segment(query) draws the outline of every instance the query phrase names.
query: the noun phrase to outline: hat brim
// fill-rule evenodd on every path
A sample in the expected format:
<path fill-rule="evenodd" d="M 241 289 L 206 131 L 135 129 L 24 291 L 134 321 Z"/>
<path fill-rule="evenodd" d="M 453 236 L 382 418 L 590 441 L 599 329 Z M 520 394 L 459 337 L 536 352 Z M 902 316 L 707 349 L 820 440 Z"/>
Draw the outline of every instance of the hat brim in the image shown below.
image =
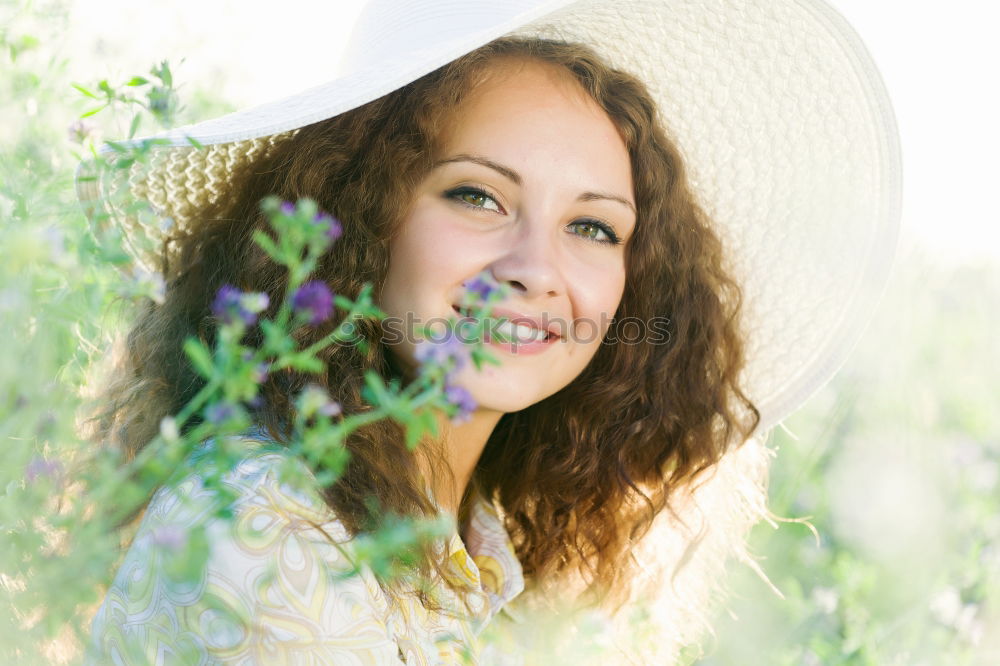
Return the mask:
<path fill-rule="evenodd" d="M 345 112 L 388 93 L 501 35 L 519 34 L 586 42 L 613 65 L 642 77 L 659 104 L 664 124 L 684 155 L 692 184 L 725 244 L 734 273 L 743 288 L 748 364 L 743 377 L 748 393 L 762 413 L 759 431 L 768 429 L 796 409 L 841 367 L 872 315 L 887 280 L 897 241 L 902 191 L 900 147 L 893 111 L 882 79 L 862 41 L 843 17 L 821 0 L 720 0 L 696 2 L 641 0 L 522 2 L 494 8 L 477 23 L 467 15 L 480 3 L 453 0 L 463 29 L 444 30 L 440 39 L 420 41 L 288 98 L 168 132 L 151 168 L 126 184 L 135 195 L 150 200 L 161 214 L 182 224 L 197 212 L 230 166 L 248 151 L 263 150 L 274 136 Z M 77 189 L 84 204 L 101 206 L 113 184 L 81 178 Z M 129 234 L 155 238 L 160 231 L 146 223 L 120 219 Z M 369 40 L 392 40 L 390 24 L 382 35 L 368 33 Z M 151 266 L 150 258 L 136 242 L 136 259 Z M 190 138 L 207 147 L 203 150 L 191 149 Z M 438 3 L 440 16 L 451 16 L 444 4 Z"/>

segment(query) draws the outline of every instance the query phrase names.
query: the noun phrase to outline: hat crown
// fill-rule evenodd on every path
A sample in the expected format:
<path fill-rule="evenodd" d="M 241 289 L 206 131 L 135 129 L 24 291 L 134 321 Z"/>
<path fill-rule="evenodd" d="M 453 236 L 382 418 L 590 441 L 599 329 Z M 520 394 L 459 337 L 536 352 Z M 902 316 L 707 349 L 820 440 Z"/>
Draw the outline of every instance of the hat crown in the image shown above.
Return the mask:
<path fill-rule="evenodd" d="M 403 3 L 398 0 L 370 0 L 361 12 L 341 60 L 340 73 L 345 74 L 374 66 L 412 58 L 425 49 L 440 49 L 443 43 L 466 39 L 482 32 L 497 32 L 501 34 L 524 23 L 528 18 L 565 4 L 567 0 L 503 0 L 412 0 Z"/>

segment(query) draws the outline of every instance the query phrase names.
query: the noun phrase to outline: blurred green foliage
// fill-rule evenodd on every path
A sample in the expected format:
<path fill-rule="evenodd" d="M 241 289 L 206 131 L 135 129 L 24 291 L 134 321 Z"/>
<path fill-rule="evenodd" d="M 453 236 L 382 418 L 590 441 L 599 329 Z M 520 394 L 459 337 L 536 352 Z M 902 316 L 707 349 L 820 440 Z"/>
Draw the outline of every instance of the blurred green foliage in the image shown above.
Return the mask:
<path fill-rule="evenodd" d="M 995 264 L 953 265 L 917 246 L 902 249 L 877 315 L 841 372 L 771 436 L 779 452 L 771 470 L 771 510 L 782 517 L 805 518 L 818 530 L 818 543 L 804 525 L 784 523 L 777 532 L 764 523 L 755 528 L 751 544 L 769 578 L 786 596 L 780 600 L 751 571 L 737 567 L 731 613 L 722 614 L 715 626 L 717 637 L 706 644 L 699 666 L 758 665 L 934 666 L 947 664 L 983 666 L 1000 663 L 1000 372 L 1000 346 L 997 342 L 1000 300 L 1000 267 Z"/>

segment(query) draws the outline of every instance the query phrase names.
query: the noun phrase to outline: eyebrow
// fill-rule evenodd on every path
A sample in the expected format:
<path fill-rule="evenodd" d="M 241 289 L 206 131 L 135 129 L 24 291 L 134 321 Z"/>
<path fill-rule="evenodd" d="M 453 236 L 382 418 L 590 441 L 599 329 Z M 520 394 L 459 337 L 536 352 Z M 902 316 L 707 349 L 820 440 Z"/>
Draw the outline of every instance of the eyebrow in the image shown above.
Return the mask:
<path fill-rule="evenodd" d="M 522 178 L 515 170 L 484 157 L 476 155 L 462 153 L 436 162 L 432 168 L 436 168 L 446 164 L 465 161 L 474 163 L 494 170 L 513 182 L 518 186 L 522 186 Z M 637 214 L 634 205 L 626 199 L 620 196 L 608 193 L 587 191 L 580 194 L 576 200 L 581 201 L 608 200 L 618 202 L 628 207 L 633 213 Z"/>

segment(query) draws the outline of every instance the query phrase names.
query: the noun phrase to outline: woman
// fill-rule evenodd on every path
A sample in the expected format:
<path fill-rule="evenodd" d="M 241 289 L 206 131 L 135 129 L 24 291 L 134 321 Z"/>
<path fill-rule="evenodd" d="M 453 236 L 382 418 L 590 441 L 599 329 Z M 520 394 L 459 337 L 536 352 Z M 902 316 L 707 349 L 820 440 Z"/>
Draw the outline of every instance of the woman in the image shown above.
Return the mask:
<path fill-rule="evenodd" d="M 789 353 L 780 340 L 770 340 L 771 358 L 741 320 L 741 300 L 753 271 L 721 241 L 727 227 L 706 214 L 661 116 L 671 97 L 658 88 L 666 68 L 619 70 L 605 60 L 632 30 L 634 51 L 667 55 L 657 31 L 673 24 L 667 3 L 531 4 L 500 9 L 481 3 L 372 4 L 359 26 L 346 73 L 323 93 L 302 94 L 284 119 L 251 113 L 226 120 L 257 125 L 226 137 L 210 121 L 194 138 L 221 148 L 181 158 L 204 162 L 203 170 L 157 166 L 172 182 L 157 189 L 156 173 L 132 190 L 183 222 L 164 245 L 166 302 L 148 308 L 129 339 L 129 361 L 109 398 L 100 436 L 135 454 L 153 437 L 162 417 L 181 409 L 204 383 L 181 359 L 183 339 L 194 334 L 213 342 L 211 299 L 225 283 L 282 300 L 283 271 L 253 242 L 252 232 L 267 226 L 258 204 L 264 196 L 310 197 L 343 222 L 343 233 L 314 274 L 337 293 L 355 296 L 366 281 L 375 285 L 378 303 L 392 319 L 424 321 L 457 314 L 462 286 L 483 272 L 509 289 L 497 314 L 526 326 L 522 341 L 492 345 L 502 364 L 478 373 L 469 366 L 454 378 L 478 405 L 465 423 L 440 422 L 441 435 L 408 452 L 399 427 L 383 421 L 357 432 L 348 443 L 352 461 L 337 484 L 300 493 L 278 481 L 296 394 L 313 378 L 294 371 L 267 376 L 248 440 L 264 440 L 225 480 L 234 491 L 235 533 L 216 521 L 206 527 L 208 565 L 197 587 L 177 590 L 157 564 L 154 546 L 197 515 L 204 490 L 197 472 L 175 490 L 156 494 L 95 623 L 95 658 L 174 658 L 210 663 L 453 663 L 476 658 L 476 637 L 526 586 L 536 595 L 572 583 L 571 597 L 619 608 L 644 562 L 636 548 L 657 517 L 682 516 L 673 526 L 686 550 L 666 572 L 675 576 L 706 536 L 684 531 L 707 504 L 690 499 L 732 452 L 816 388 L 846 349 L 823 349 L 802 380 L 800 358 L 784 358 L 785 377 L 756 384 L 745 370 L 747 348 L 755 350 L 757 365 Z M 448 546 L 414 567 L 434 589 L 397 587 L 367 571 L 349 578 L 328 576 L 350 567 L 343 548 L 372 528 L 386 511 L 416 518 L 447 512 L 457 517 Z M 411 338 L 388 344 L 381 327 L 369 327 L 365 347 L 327 348 L 320 385 L 347 415 L 362 411 L 362 373 L 373 368 L 386 379 L 412 379 L 419 358 Z M 759 517 L 761 474 L 752 461 L 730 480 L 723 539 L 702 560 L 739 552 L 750 517 Z M 872 197 L 847 209 L 864 220 L 850 240 L 823 248 L 839 255 L 892 224 L 892 214 L 879 209 L 883 184 L 865 184 Z M 857 298 L 836 313 L 837 333 L 850 332 L 871 307 Z M 891 135 L 881 121 L 852 119 L 833 129 L 855 136 Z M 818 193 L 806 187 L 818 201 L 857 183 L 858 165 Z M 892 149 L 855 156 L 869 167 L 892 168 Z M 750 236 L 787 222 L 780 208 Z M 309 345 L 328 331 L 304 328 L 299 343 Z M 188 203 L 164 199 L 180 182 Z M 622 321 L 646 326 L 641 336 L 628 335 Z M 679 627 L 668 650 L 693 637 Z M 742 10 L 725 6 L 725 18 L 737 20 Z M 740 216 L 716 200 L 717 214 Z M 697 604 L 714 588 L 702 581 Z M 783 192 L 763 204 L 795 200 Z M 823 342 L 800 334 L 806 348 Z M 813 289 L 831 278 L 804 280 Z M 707 105 L 686 115 L 711 114 Z"/>

